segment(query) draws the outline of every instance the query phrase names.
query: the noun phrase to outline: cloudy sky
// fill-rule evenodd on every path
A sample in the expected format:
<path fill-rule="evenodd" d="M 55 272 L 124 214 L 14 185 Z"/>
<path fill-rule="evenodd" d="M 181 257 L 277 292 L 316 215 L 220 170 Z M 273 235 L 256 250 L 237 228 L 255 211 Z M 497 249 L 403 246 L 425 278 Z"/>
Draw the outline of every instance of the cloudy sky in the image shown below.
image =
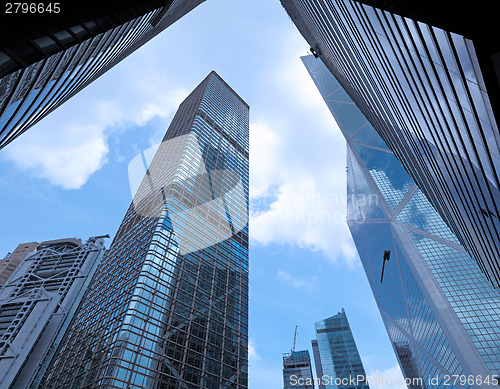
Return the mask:
<path fill-rule="evenodd" d="M 330 317 L 345 307 L 367 373 L 372 376 L 396 379 L 401 374 L 345 222 L 346 172 L 345 141 L 299 58 L 307 53 L 308 47 L 277 0 L 208 0 L 118 65 L 0 152 L 0 199 L 2 218 L 0 229 L 0 257 L 15 249 L 18 243 L 70 237 L 84 238 L 108 233 L 114 235 L 131 200 L 127 165 L 137 154 L 160 141 L 180 102 L 212 69 L 219 73 L 250 105 L 250 193 L 251 197 L 250 316 L 250 389 L 278 389 L 282 387 L 282 353 L 289 352 L 293 342 L 294 328 L 298 325 L 297 349 L 309 349 L 314 335 L 314 322 Z"/>

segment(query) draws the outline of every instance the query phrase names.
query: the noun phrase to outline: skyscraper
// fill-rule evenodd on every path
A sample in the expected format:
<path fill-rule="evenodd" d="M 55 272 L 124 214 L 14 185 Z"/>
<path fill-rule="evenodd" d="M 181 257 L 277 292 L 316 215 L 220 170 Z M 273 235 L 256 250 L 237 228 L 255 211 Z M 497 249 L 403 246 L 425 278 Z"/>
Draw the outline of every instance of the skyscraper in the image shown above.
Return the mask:
<path fill-rule="evenodd" d="M 491 38 L 498 35 L 498 26 L 492 2 L 481 2 L 458 6 L 452 1 L 370 0 L 281 0 L 289 15 L 312 48 L 315 55 L 320 57 L 396 157 L 452 230 L 462 245 L 478 262 L 485 273 L 496 286 L 500 285 L 500 138 L 498 127 L 500 112 L 499 60 L 500 56 L 498 40 Z"/>
<path fill-rule="evenodd" d="M 283 354 L 283 369 L 284 389 L 313 389 L 315 388 L 309 352 L 308 350 L 297 351 L 293 350 L 289 353 Z"/>
<path fill-rule="evenodd" d="M 0 149 L 7 145 L 33 125 L 177 20 L 205 0 L 149 0 L 145 1 L 131 0 L 121 1 L 111 0 L 103 3 L 90 4 L 86 3 L 66 3 L 34 4 L 36 6 L 51 7 L 49 12 L 41 9 L 6 13 L 2 15 L 9 22 L 2 25 L 11 27 L 16 24 L 16 29 L 2 35 L 0 42 Z M 10 6 L 20 8 L 26 5 L 19 3 Z"/>
<path fill-rule="evenodd" d="M 30 252 L 14 272 L 6 284 L 0 290 L 0 388 L 37 388 L 70 324 L 94 273 L 102 258 L 105 250 L 103 237 L 91 237 L 84 243 L 78 239 L 62 239 L 22 245 L 26 250 L 35 247 L 37 252 Z"/>
<path fill-rule="evenodd" d="M 8 253 L 4 259 L 0 261 L 0 286 L 4 285 L 9 278 L 17 267 L 24 259 L 27 255 L 36 250 L 39 243 L 35 242 L 30 242 L 28 243 L 23 243 L 18 245 L 16 249 L 12 253 Z"/>
<path fill-rule="evenodd" d="M 325 389 L 325 386 L 322 380 L 323 374 L 324 376 L 323 371 L 321 363 L 317 363 L 315 362 L 316 376 L 316 377 L 320 379 L 318 382 L 318 389 Z M 311 340 L 314 359 L 314 361 L 319 361 L 321 357 L 320 357 L 318 345 L 318 341 L 314 339 L 315 340 Z"/>
<path fill-rule="evenodd" d="M 318 374 L 321 384 L 320 388 L 330 389 L 345 388 L 368 389 L 369 387 L 366 378 L 366 374 L 351 330 L 344 309 L 338 314 L 315 323 L 316 337 L 318 339 L 312 341 L 313 353 L 315 359 L 316 371 L 321 372 L 321 376 Z"/>
<path fill-rule="evenodd" d="M 411 388 L 431 388 L 446 384 L 460 388 L 473 387 L 491 387 L 500 373 L 500 328 L 498 312 L 500 308 L 500 292 L 492 286 L 476 262 L 467 252 L 367 119 L 321 60 L 308 56 L 303 61 L 322 95 L 347 141 L 348 197 L 348 224 L 391 341 L 403 372 L 411 381 Z M 460 376 L 461 381 L 446 382 L 447 376 Z"/>
<path fill-rule="evenodd" d="M 47 388 L 110 387 L 179 389 L 190 388 L 247 388 L 248 341 L 248 155 L 249 107 L 215 72 L 211 72 L 180 106 L 156 152 L 147 151 L 131 163 L 130 172 L 145 172 L 131 204 L 85 298 L 65 343 L 47 381 Z M 145 167 L 141 161 L 151 161 Z"/>

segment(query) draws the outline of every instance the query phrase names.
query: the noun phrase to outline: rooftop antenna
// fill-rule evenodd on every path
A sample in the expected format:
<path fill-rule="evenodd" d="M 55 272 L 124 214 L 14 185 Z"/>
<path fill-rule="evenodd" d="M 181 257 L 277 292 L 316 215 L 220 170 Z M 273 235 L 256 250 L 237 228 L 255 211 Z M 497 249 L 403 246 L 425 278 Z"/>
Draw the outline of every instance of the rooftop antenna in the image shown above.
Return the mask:
<path fill-rule="evenodd" d="M 293 353 L 295 351 L 296 339 L 298 331 L 298 326 L 295 327 L 295 331 L 293 345 L 291 352 Z"/>

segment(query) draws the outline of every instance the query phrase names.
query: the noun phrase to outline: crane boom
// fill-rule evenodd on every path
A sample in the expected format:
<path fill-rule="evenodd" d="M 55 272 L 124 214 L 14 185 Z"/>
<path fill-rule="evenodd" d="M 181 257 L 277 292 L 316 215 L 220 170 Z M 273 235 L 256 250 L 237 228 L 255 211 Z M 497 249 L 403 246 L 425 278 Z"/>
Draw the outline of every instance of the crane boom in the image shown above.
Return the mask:
<path fill-rule="evenodd" d="M 292 350 L 292 354 L 295 350 L 296 341 L 298 326 L 295 327 L 295 331 L 293 345 L 291 352 Z"/>

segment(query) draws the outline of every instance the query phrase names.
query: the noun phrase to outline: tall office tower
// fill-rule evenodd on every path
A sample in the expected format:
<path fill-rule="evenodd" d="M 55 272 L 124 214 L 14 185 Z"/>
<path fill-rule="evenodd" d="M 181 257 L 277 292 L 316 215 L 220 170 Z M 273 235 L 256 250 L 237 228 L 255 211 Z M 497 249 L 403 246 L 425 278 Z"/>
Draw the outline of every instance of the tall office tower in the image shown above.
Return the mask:
<path fill-rule="evenodd" d="M 27 255 L 36 250 L 39 243 L 35 242 L 30 242 L 28 243 L 23 243 L 18 245 L 16 249 L 12 253 L 8 253 L 4 259 L 0 261 L 0 287 L 5 284 L 14 271 L 17 267 L 24 259 Z"/>
<path fill-rule="evenodd" d="M 29 254 L 17 268 L 4 286 L 0 290 L 0 387 L 15 389 L 37 388 L 70 324 L 94 273 L 102 258 L 105 249 L 103 237 L 91 237 L 84 243 L 78 239 L 62 239 L 35 243 L 36 251 Z"/>
<path fill-rule="evenodd" d="M 318 339 L 312 341 L 313 353 L 315 359 L 316 371 L 321 371 L 320 389 L 323 388 L 327 389 L 341 387 L 356 389 L 369 389 L 364 368 L 351 330 L 343 307 L 342 311 L 333 316 L 315 323 L 316 337 Z"/>
<path fill-rule="evenodd" d="M 291 351 L 293 352 L 283 354 L 283 367 L 284 389 L 315 389 L 312 371 L 310 355 L 308 350 L 298 351 Z"/>
<path fill-rule="evenodd" d="M 317 383 L 318 383 L 318 388 L 321 389 L 325 389 L 325 386 L 322 380 L 323 374 L 324 376 L 323 371 L 321 363 L 317 363 L 315 362 L 316 376 L 316 377 L 320 379 Z M 314 361 L 319 361 L 320 361 L 320 357 L 318 345 L 318 341 L 316 340 L 311 340 L 312 346 Z"/>
<path fill-rule="evenodd" d="M 485 273 L 496 286 L 500 286 L 500 158 L 498 121 L 500 117 L 500 41 L 491 38 L 499 34 L 494 3 L 485 1 L 458 6 L 454 1 L 372 0 L 281 0 L 288 13 L 317 56 L 321 58 L 368 120 L 455 234 L 460 242 L 477 261 Z"/>
<path fill-rule="evenodd" d="M 303 61 L 322 95 L 347 141 L 348 187 L 348 224 L 384 323 L 403 372 L 411 380 L 412 388 L 436 388 L 446 384 L 458 388 L 475 387 L 491 387 L 496 384 L 494 377 L 500 375 L 500 324 L 499 320 L 500 292 L 493 287 L 476 262 L 460 244 L 458 240 L 376 131 L 321 60 L 308 55 Z M 447 381 L 447 376 L 460 376 L 455 382 Z"/>
<path fill-rule="evenodd" d="M 141 171 L 143 179 L 87 294 L 69 335 L 47 380 L 47 388 L 159 388 L 166 389 L 223 388 L 248 388 L 248 167 L 249 107 L 215 72 L 211 72 L 180 106 L 155 154 L 149 150 L 131 162 L 130 171 Z M 153 161 L 145 168 L 141 161 L 149 161 Z"/>
<path fill-rule="evenodd" d="M 0 38 L 0 150 L 48 114 L 184 15 L 205 0 L 109 0 L 92 4 L 80 1 L 32 4 L 36 9 L 23 10 L 30 4 L 8 3 L 13 9 L 3 14 L 5 22 L 0 25 L 10 29 Z"/>

